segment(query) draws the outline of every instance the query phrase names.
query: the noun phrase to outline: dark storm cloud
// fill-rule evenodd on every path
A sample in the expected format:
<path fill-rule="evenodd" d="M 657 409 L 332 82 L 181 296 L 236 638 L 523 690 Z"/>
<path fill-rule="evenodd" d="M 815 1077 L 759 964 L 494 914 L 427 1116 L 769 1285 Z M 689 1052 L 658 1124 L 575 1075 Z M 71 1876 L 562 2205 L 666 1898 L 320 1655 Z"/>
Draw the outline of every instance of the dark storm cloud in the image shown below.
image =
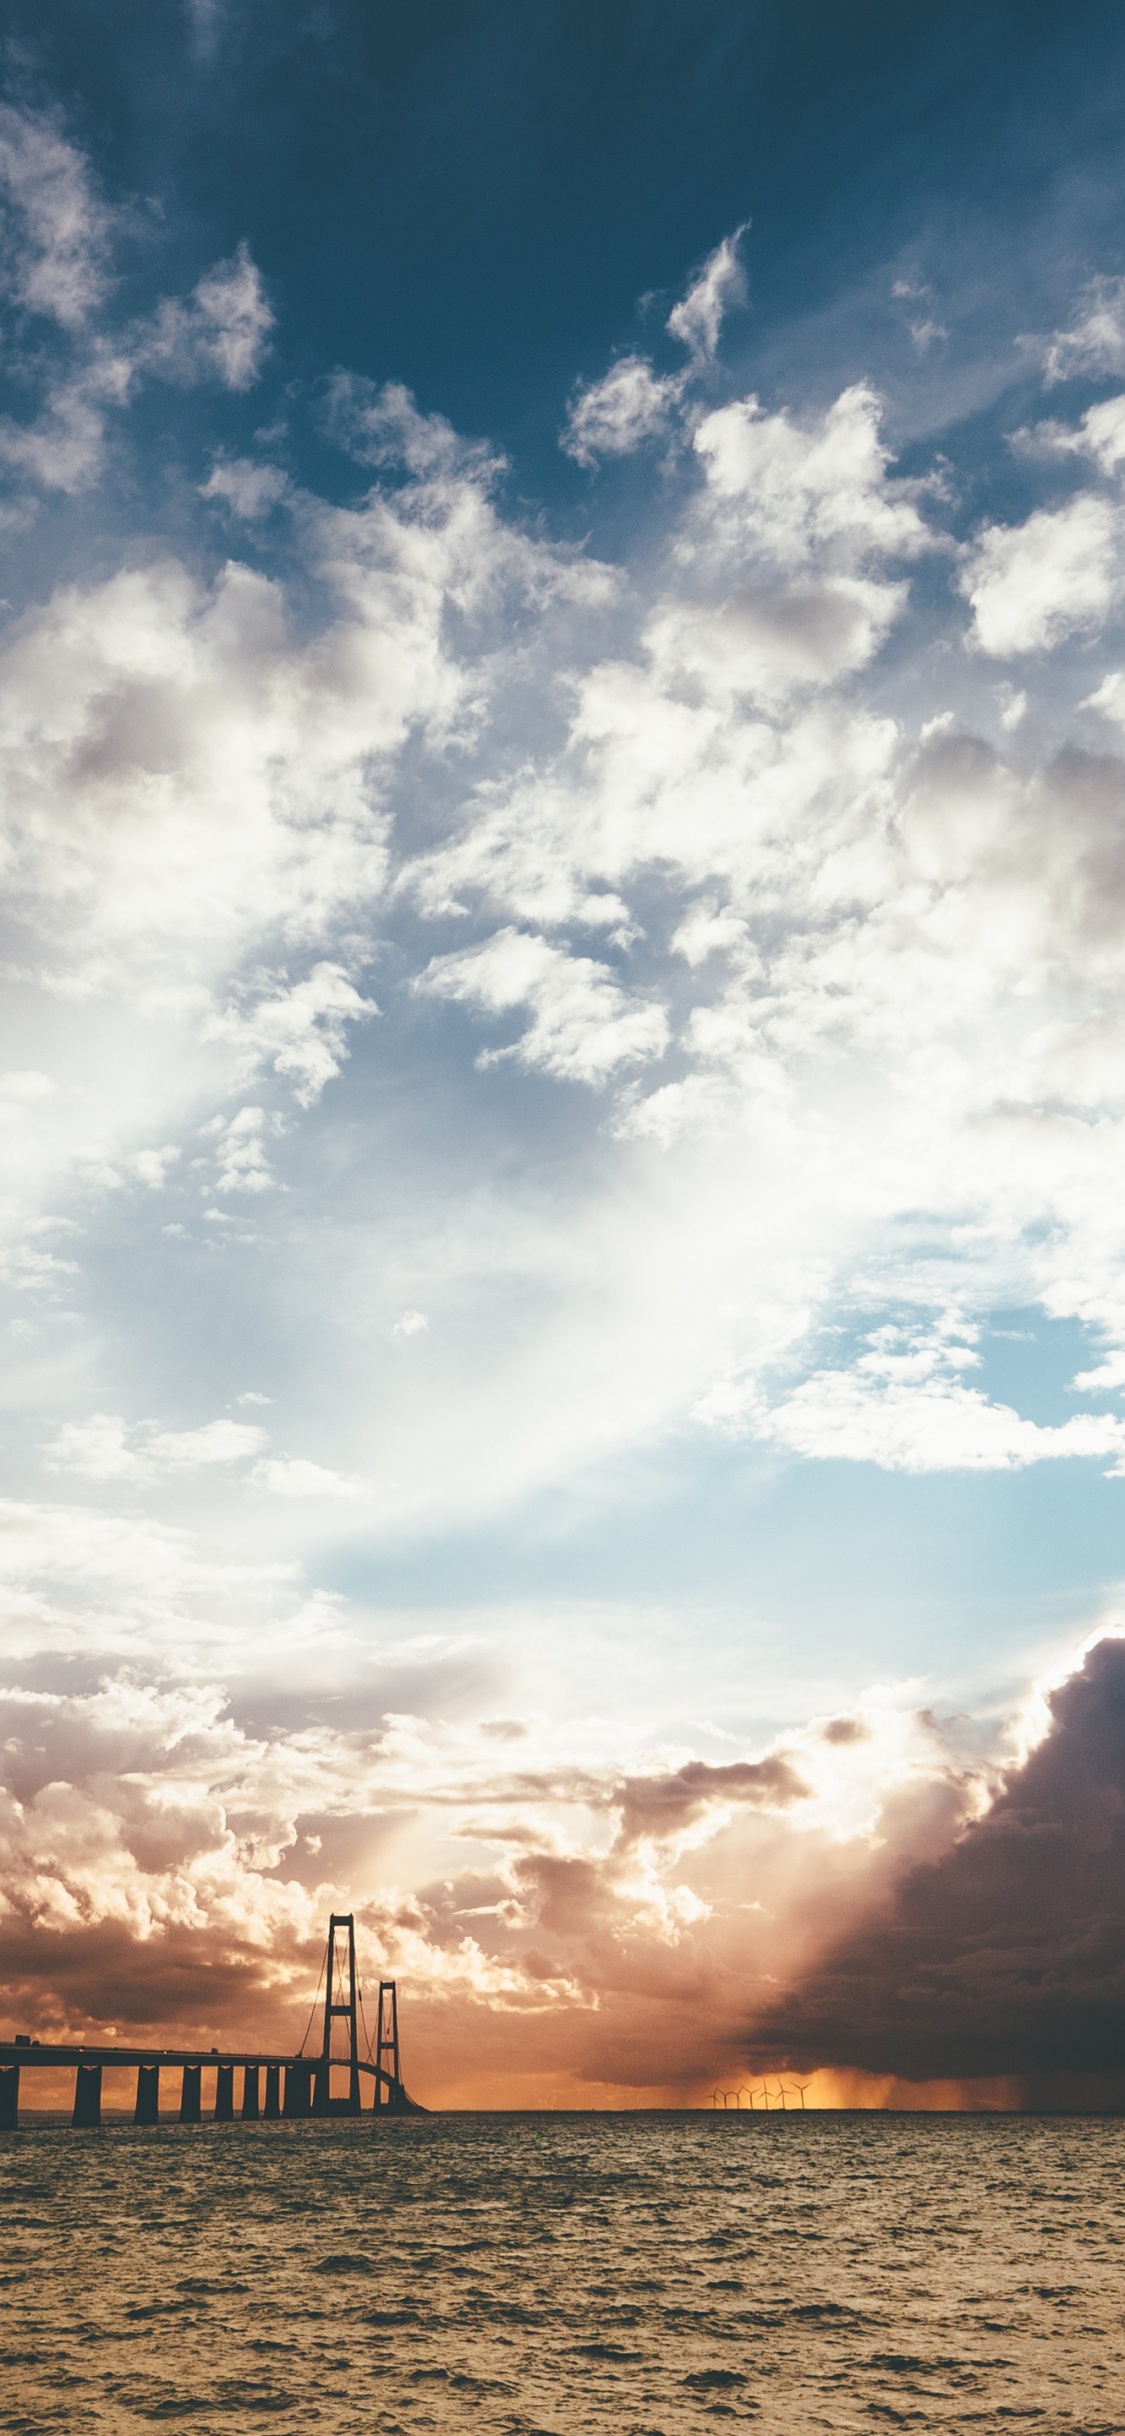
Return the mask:
<path fill-rule="evenodd" d="M 801 2063 L 870 2069 L 912 2079 L 1114 2071 L 1125 2057 L 1125 1639 L 1105 1639 L 1091 1649 L 1081 1670 L 1051 1695 L 1052 1728 L 1025 1764 L 1012 1772 L 987 1816 L 969 1826 L 942 1860 L 915 1868 L 898 1883 L 889 1914 L 851 1936 L 758 2029 L 758 2044 Z"/>
<path fill-rule="evenodd" d="M 4 1940 L 4 2021 L 48 2039 L 101 2037 L 112 2024 L 128 2037 L 147 2037 L 157 2044 L 188 2037 L 200 2043 L 246 2035 L 295 2047 L 316 1982 L 320 1953 L 314 1942 L 276 1938 L 268 1958 L 234 1934 L 224 1939 L 212 1930 L 168 1924 L 156 1938 L 140 1938 L 123 1922 L 105 1920 L 56 1932 L 23 1917 L 8 1915 Z M 291 1969 L 296 1973 L 296 1994 L 291 1994 L 281 1975 Z"/>
<path fill-rule="evenodd" d="M 809 1790 L 784 1755 L 775 1753 L 760 1761 L 713 1765 L 703 1761 L 690 1761 L 672 1774 L 628 1777 L 617 1790 L 614 1799 L 620 1815 L 619 1843 L 624 1847 L 646 1836 L 666 1836 L 680 1831 L 716 1804 L 780 1807 L 807 1798 Z"/>

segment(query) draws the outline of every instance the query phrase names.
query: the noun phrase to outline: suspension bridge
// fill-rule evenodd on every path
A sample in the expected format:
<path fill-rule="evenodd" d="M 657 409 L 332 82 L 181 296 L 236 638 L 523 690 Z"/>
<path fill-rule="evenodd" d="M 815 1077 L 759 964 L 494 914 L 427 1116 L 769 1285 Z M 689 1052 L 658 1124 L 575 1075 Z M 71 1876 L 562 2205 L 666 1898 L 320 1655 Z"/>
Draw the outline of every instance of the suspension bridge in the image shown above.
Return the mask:
<path fill-rule="evenodd" d="M 18 2127 L 21 2076 L 31 2071 L 72 2067 L 75 2074 L 72 2125 L 92 2129 L 101 2123 L 103 2071 L 136 2070 L 134 2123 L 151 2124 L 161 2121 L 161 2072 L 179 2074 L 179 2103 L 171 2119 L 197 2124 L 204 2119 L 204 2075 L 212 2102 L 207 2112 L 214 2121 L 235 2121 L 236 2073 L 241 2074 L 239 2118 L 244 2121 L 302 2119 L 312 2117 L 425 2113 L 425 2109 L 408 2096 L 401 2075 L 396 1981 L 380 1979 L 374 2032 L 360 2053 L 360 2029 L 364 2016 L 356 1964 L 354 1915 L 331 1915 L 321 1975 L 324 1992 L 320 2053 L 305 2052 L 319 2002 L 320 1982 L 300 2048 L 293 2054 L 257 2051 L 247 2046 L 227 2050 L 40 2042 L 25 2035 L 0 2044 L 0 2130 Z"/>

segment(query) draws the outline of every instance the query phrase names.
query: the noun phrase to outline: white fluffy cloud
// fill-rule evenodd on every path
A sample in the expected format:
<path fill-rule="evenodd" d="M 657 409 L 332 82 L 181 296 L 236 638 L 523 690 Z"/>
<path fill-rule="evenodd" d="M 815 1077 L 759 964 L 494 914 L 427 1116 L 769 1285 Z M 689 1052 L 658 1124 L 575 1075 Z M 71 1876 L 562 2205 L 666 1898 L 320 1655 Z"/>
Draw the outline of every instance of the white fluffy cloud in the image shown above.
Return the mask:
<path fill-rule="evenodd" d="M 1056 1426 L 1035 1424 L 971 1385 L 964 1374 L 978 1364 L 977 1329 L 948 1319 L 935 1325 L 908 1327 L 888 1322 L 871 1334 L 852 1366 L 817 1370 L 769 1408 L 758 1405 L 760 1435 L 807 1458 L 877 1464 L 884 1469 L 913 1472 L 1010 1470 L 1061 1458 L 1113 1458 L 1113 1472 L 1125 1470 L 1125 1421 L 1108 1414 L 1075 1414 Z M 703 1417 L 743 1426 L 756 1418 L 730 1389 L 714 1393 Z M 1104 1382 L 1096 1372 L 1074 1382 L 1076 1389 L 1098 1389 Z"/>
<path fill-rule="evenodd" d="M 188 1431 L 170 1431 L 149 1427 L 131 1432 L 122 1416 L 97 1412 L 84 1422 L 67 1424 L 44 1450 L 49 1469 L 72 1473 L 92 1481 L 144 1484 L 169 1474 L 246 1462 L 266 1444 L 266 1433 L 258 1427 L 222 1418 Z"/>
<path fill-rule="evenodd" d="M 732 1340 L 726 1361 L 698 1315 L 660 1376 L 630 1357 L 631 1396 L 597 1406 L 606 1431 L 668 1425 L 788 1343 L 793 1311 L 813 1314 L 866 1244 L 923 1199 L 944 1227 L 967 1205 L 988 1242 L 1003 1228 L 1014 1158 L 1030 1234 L 1008 1257 L 1012 1283 L 1110 1320 L 1116 1255 L 1091 1225 L 1096 1183 L 1027 1123 L 1043 1095 L 1089 1107 L 1104 1094 L 1117 1049 L 1108 1016 L 1096 1042 L 1077 1019 L 1074 970 L 1112 990 L 1119 965 L 1100 872 L 1108 817 L 1097 789 L 1065 773 L 1024 776 L 937 722 L 922 749 L 856 683 L 908 612 L 912 567 L 937 545 L 924 491 L 895 476 L 872 392 L 856 386 L 815 416 L 768 413 L 750 397 L 692 422 L 693 458 L 663 555 L 636 590 L 506 523 L 495 501 L 496 461 L 395 388 L 337 387 L 336 434 L 376 468 L 394 459 L 409 478 L 340 510 L 270 484 L 328 604 L 321 624 L 297 630 L 284 584 L 234 561 L 208 586 L 168 562 L 59 592 L 9 633 L 0 753 L 7 767 L 9 888 L 56 996 L 112 999 L 120 991 L 218 1057 L 229 1102 L 204 1131 L 203 1199 L 263 1197 L 286 1134 L 260 1086 L 282 1086 L 305 1108 L 343 1071 L 350 1038 L 377 1013 L 366 975 L 372 917 L 393 925 L 403 904 L 462 933 L 433 953 L 414 945 L 416 991 L 472 1018 L 483 1068 L 510 1059 L 548 1079 L 610 1090 L 621 1163 L 641 1162 L 648 1194 L 671 1145 L 726 1141 L 729 1242 L 704 1264 Z M 1095 615 L 1111 594 L 1112 508 L 1101 489 L 979 539 L 964 577 L 987 648 Z M 916 1425 L 973 1463 L 1010 1425 L 948 1383 L 926 1387 Z M 740 1284 L 740 1198 L 755 1160 L 787 1213 L 753 1291 Z M 511 754 L 511 720 L 532 651 L 550 674 L 563 732 Z M 664 1299 L 711 1222 L 680 1178 L 659 1225 Z M 448 810 L 426 821 L 419 852 L 397 791 L 403 749 L 428 758 Z M 583 1440 L 558 1409 L 505 1453 L 513 1483 Z M 777 1440 L 812 1451 L 817 1411 L 852 1393 L 833 1374 L 777 1423 Z M 1098 408 L 1075 429 L 1099 484 L 1116 469 L 1116 422 Z M 857 1373 L 871 1459 L 906 1460 L 912 1422 L 874 1426 L 863 1372 Z M 792 1204 L 829 1156 L 841 1177 L 836 1203 L 811 1226 Z M 1063 1230 L 1070 1284 L 1051 1283 L 1030 1239 L 1046 1223 Z M 258 1480 L 286 1496 L 315 1481 L 303 1459 L 270 1457 Z M 1105 1430 L 1076 1420 L 1066 1446 L 1112 1452 Z M 29 1260 L 72 1257 L 24 1233 Z M 152 1152 L 124 1141 L 117 1166 Z M 406 1290 L 432 1303 L 427 1274 Z"/>
<path fill-rule="evenodd" d="M 361 995 L 339 964 L 321 960 L 299 983 L 257 999 L 246 1013 L 231 1005 L 209 1017 L 203 1035 L 234 1043 L 251 1074 L 263 1064 L 292 1082 L 298 1103 L 308 1107 L 318 1098 L 326 1083 L 338 1074 L 347 1054 L 347 1025 L 379 1013 L 374 1001 Z"/>
<path fill-rule="evenodd" d="M 666 432 L 685 385 L 681 376 L 656 375 L 649 360 L 630 354 L 618 360 L 599 380 L 579 388 L 571 403 L 561 443 L 566 453 L 581 465 L 592 466 L 601 458 L 623 456 Z"/>
<path fill-rule="evenodd" d="M 767 414 L 753 396 L 706 415 L 695 431 L 694 443 L 707 472 L 705 531 L 741 554 L 757 556 L 791 573 L 810 567 L 851 572 L 876 557 L 914 557 L 934 542 L 908 486 L 889 476 L 889 456 L 880 434 L 880 401 L 868 388 L 858 385 L 846 389 L 820 419 L 801 425 L 784 412 Z"/>
<path fill-rule="evenodd" d="M 532 1020 L 514 1045 L 483 1052 L 484 1063 L 509 1055 L 562 1079 L 597 1084 L 619 1067 L 659 1057 L 668 1041 L 668 1025 L 662 1008 L 629 997 L 605 965 L 567 952 L 534 935 L 507 928 L 478 948 L 433 961 L 420 978 L 419 987 L 428 994 L 468 1004 L 494 1016 L 528 1008 Z"/>
<path fill-rule="evenodd" d="M 1055 332 L 1046 343 L 1043 356 L 1046 379 L 1050 385 L 1084 374 L 1113 374 L 1125 369 L 1125 278 L 1102 275 L 1092 280 L 1081 298 L 1077 318 L 1069 328 Z"/>
<path fill-rule="evenodd" d="M 635 973 L 662 1017 L 617 1109 L 623 1139 L 670 1147 L 729 1141 L 723 1187 L 734 1215 L 753 1156 L 788 1216 L 767 1255 L 758 1194 L 744 1201 L 747 1240 L 758 1245 L 756 1288 L 737 1285 L 738 1255 L 707 1258 L 745 1356 L 706 1381 L 706 1331 L 698 1335 L 695 1410 L 811 1456 L 847 1451 L 891 1468 L 1006 1468 L 1063 1454 L 1110 1460 L 1121 1452 L 1117 1421 L 1092 1413 L 1040 1428 L 950 1372 L 947 1351 L 925 1377 L 873 1374 L 874 1354 L 772 1395 L 762 1370 L 861 1259 L 896 1262 L 895 1234 L 921 1206 L 947 1241 L 967 1221 L 981 1246 L 981 1292 L 993 1292 L 998 1262 L 1012 1294 L 1117 1330 L 1125 1310 L 1117 1230 L 1100 1215 L 1123 1157 L 1114 1070 L 1119 973 L 1111 778 L 1070 768 L 1016 773 L 993 748 L 935 718 L 919 750 L 893 720 L 866 707 L 853 682 L 908 611 L 910 567 L 936 545 L 924 491 L 897 481 L 880 434 L 878 400 L 857 387 L 815 419 L 766 414 L 754 398 L 714 410 L 693 431 L 703 481 L 683 501 L 660 578 L 636 608 L 635 642 L 578 676 L 564 748 L 470 802 L 450 838 L 407 866 L 403 884 L 432 918 L 453 909 L 489 927 L 487 937 L 436 961 L 422 984 L 493 1017 L 526 1004 L 534 1020 L 500 1053 L 592 1082 L 617 1062 L 614 1020 L 588 1007 L 591 925 L 620 948 L 597 982 L 635 991 Z M 1118 507 L 1101 487 L 977 538 L 961 578 L 987 651 L 1047 648 L 1077 628 L 1094 632 L 1117 598 Z M 1118 467 L 1118 404 L 1110 400 L 1076 425 L 1076 450 L 1108 481 Z M 679 1204 L 685 1261 L 707 1233 L 703 1209 Z M 1076 1133 L 1047 1110 L 1104 1112 L 1096 1134 Z M 667 1371 L 665 1419 L 686 1389 L 690 1364 Z M 665 941 L 692 976 L 687 994 L 658 942 Z M 585 1007 L 597 1055 L 571 1029 Z M 1092 700 L 1113 715 L 1113 679 Z"/>
<path fill-rule="evenodd" d="M 1122 592 L 1121 522 L 1110 501 L 1081 494 L 1061 509 L 1036 511 L 1018 527 L 988 527 L 981 533 L 962 575 L 962 587 L 973 608 L 976 637 L 984 651 L 998 658 L 1048 648 L 1074 632 L 1096 630 Z"/>
<path fill-rule="evenodd" d="M 1032 465 L 1084 467 L 1080 487 L 1060 505 L 1036 507 L 1021 524 L 984 526 L 963 553 L 959 583 L 973 610 L 972 640 L 990 655 L 1000 657 L 1052 650 L 1070 637 L 1096 637 L 1125 598 L 1125 505 L 1121 489 L 1125 455 L 1125 396 L 1096 401 L 1073 425 L 1049 419 L 1012 435 L 1017 453 Z M 1087 467 L 1101 480 L 1092 487 Z"/>

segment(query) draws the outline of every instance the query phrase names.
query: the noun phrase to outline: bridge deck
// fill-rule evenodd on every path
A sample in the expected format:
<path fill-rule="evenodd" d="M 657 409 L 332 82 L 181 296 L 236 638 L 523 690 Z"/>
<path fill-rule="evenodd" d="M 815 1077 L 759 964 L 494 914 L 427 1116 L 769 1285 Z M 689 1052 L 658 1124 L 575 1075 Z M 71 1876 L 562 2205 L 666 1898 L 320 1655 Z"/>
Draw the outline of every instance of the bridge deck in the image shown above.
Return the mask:
<path fill-rule="evenodd" d="M 62 2066 L 82 2064 L 133 2067 L 152 2065 L 171 2068 L 187 2066 L 287 2067 L 293 2065 L 316 2066 L 323 2058 L 314 2055 L 273 2051 L 160 2048 L 118 2045 L 104 2046 L 35 2043 L 28 2045 L 0 2041 L 0 2066 Z M 385 2080 L 393 2078 L 370 2061 L 357 2059 L 357 2071 Z M 336 2069 L 351 2067 L 349 2057 L 332 2057 Z"/>

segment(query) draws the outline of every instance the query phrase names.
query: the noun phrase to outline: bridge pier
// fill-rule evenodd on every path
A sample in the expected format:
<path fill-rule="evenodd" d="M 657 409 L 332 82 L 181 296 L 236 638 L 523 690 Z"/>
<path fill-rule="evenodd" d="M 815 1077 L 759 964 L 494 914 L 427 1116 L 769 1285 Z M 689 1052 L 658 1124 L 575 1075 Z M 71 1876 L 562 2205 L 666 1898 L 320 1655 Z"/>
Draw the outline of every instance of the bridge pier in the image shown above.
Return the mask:
<path fill-rule="evenodd" d="M 234 2066 L 229 2064 L 220 2064 L 217 2069 L 214 2117 L 215 2121 L 232 2121 L 234 2117 Z"/>
<path fill-rule="evenodd" d="M 199 2123 L 201 2119 L 201 2066 L 197 2064 L 185 2064 L 182 2069 L 181 2096 L 179 2119 L 181 2123 Z"/>
<path fill-rule="evenodd" d="M 311 2066 L 295 2062 L 285 2066 L 284 2093 L 282 2111 L 286 2119 L 306 2118 L 312 2110 L 310 2085 L 312 2076 Z"/>
<path fill-rule="evenodd" d="M 278 2120 L 281 2114 L 280 2093 L 280 2067 L 275 2064 L 267 2064 L 266 2071 L 265 2099 L 263 2112 L 265 2120 Z"/>
<path fill-rule="evenodd" d="M 101 2122 L 102 2070 L 101 2064 L 87 2064 L 79 2063 L 77 2067 L 72 2123 L 73 2128 L 97 2128 Z"/>
<path fill-rule="evenodd" d="M 361 2111 L 360 2076 L 357 2065 L 350 2066 L 348 2094 L 343 2097 L 332 2097 L 330 2080 L 331 2065 L 322 2058 L 314 2068 L 312 2110 L 315 2116 L 338 2115 L 358 2115 Z"/>
<path fill-rule="evenodd" d="M 242 2120 L 257 2120 L 259 2116 L 259 2071 L 257 2066 L 246 2065 L 243 2071 L 243 2087 Z"/>
<path fill-rule="evenodd" d="M 0 2129 L 18 2129 L 18 2110 L 20 2069 L 18 2065 L 0 2067 Z"/>
<path fill-rule="evenodd" d="M 159 2121 L 159 2064 L 142 2064 L 138 2067 L 136 2097 L 133 2120 L 136 2125 L 150 2125 Z"/>

